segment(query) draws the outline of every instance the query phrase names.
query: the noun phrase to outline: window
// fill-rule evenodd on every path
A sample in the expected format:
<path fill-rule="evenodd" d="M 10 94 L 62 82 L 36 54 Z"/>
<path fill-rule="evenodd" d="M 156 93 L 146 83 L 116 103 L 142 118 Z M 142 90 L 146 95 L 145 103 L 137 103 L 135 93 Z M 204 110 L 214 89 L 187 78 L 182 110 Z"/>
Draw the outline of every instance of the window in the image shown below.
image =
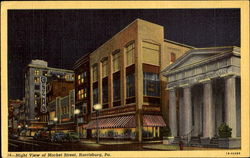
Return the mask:
<path fill-rule="evenodd" d="M 102 65 L 102 76 L 103 78 L 107 76 L 108 76 L 108 69 L 109 71 L 108 66 L 108 58 L 104 59 L 106 60 L 103 60 Z"/>
<path fill-rule="evenodd" d="M 134 64 L 134 49 L 135 51 L 134 43 L 132 43 L 126 47 L 126 62 L 127 66 Z"/>
<path fill-rule="evenodd" d="M 145 63 L 153 65 L 158 65 L 156 66 L 160 65 L 160 46 L 152 43 L 146 42 L 142 42 L 143 59 L 143 63 Z"/>
<path fill-rule="evenodd" d="M 34 82 L 36 83 L 40 83 L 40 78 L 38 77 L 34 77 Z"/>
<path fill-rule="evenodd" d="M 127 75 L 126 78 L 126 92 L 127 98 L 130 97 L 136 96 L 135 95 L 135 77 L 134 73 Z"/>
<path fill-rule="evenodd" d="M 109 103 L 108 102 L 108 86 L 107 82 L 103 82 L 102 92 L 103 90 L 102 95 L 103 104 Z"/>
<path fill-rule="evenodd" d="M 40 73 L 40 71 L 39 70 L 35 70 L 34 73 L 34 75 L 39 75 Z"/>
<path fill-rule="evenodd" d="M 86 114 L 87 112 L 87 103 L 83 103 L 83 113 Z"/>
<path fill-rule="evenodd" d="M 34 104 L 37 105 L 37 100 L 36 101 L 35 99 Z"/>
<path fill-rule="evenodd" d="M 98 87 L 95 87 L 93 90 L 93 105 L 97 104 L 98 102 Z"/>
<path fill-rule="evenodd" d="M 114 79 L 113 82 L 113 95 L 114 101 L 119 100 L 120 100 L 120 78 L 116 78 L 118 79 Z"/>
<path fill-rule="evenodd" d="M 116 72 L 120 70 L 120 53 L 119 52 L 113 55 L 113 72 Z"/>
<path fill-rule="evenodd" d="M 40 85 L 35 85 L 35 90 L 40 90 Z"/>
<path fill-rule="evenodd" d="M 87 89 L 85 88 L 78 91 L 78 98 L 79 100 L 84 99 L 87 97 Z"/>
<path fill-rule="evenodd" d="M 85 82 L 87 74 L 86 76 L 86 72 L 82 72 L 84 73 L 79 74 L 77 79 L 78 85 L 83 84 Z"/>
<path fill-rule="evenodd" d="M 173 62 L 175 62 L 176 58 L 176 57 L 175 53 L 171 53 L 170 56 L 170 60 L 171 64 Z"/>
<path fill-rule="evenodd" d="M 93 73 L 93 82 L 96 82 L 98 79 L 98 70 L 97 63 L 94 67 L 93 65 L 93 71 L 92 69 Z"/>
<path fill-rule="evenodd" d="M 159 74 L 157 74 L 149 72 L 144 72 L 144 95 L 147 96 L 160 96 L 160 87 Z"/>
<path fill-rule="evenodd" d="M 68 80 L 70 79 L 70 76 L 69 75 L 65 75 L 65 79 Z"/>

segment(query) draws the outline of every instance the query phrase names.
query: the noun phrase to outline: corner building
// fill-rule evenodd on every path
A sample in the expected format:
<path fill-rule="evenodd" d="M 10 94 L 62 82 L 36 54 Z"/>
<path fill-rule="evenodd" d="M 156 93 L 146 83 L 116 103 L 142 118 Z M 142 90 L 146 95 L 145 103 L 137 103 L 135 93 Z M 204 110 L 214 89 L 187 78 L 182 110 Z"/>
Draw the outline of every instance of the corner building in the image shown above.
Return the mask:
<path fill-rule="evenodd" d="M 99 111 L 99 119 L 100 137 L 117 138 L 126 138 L 135 139 L 140 142 L 145 138 L 156 138 L 160 137 L 160 128 L 166 126 L 167 117 L 166 114 L 168 100 L 166 99 L 167 92 L 163 89 L 166 85 L 166 79 L 159 75 L 162 70 L 177 58 L 193 47 L 181 44 L 168 40 L 164 40 L 164 27 L 139 19 L 137 19 L 98 48 L 93 52 L 89 54 L 90 78 L 90 106 L 91 118 L 89 122 L 84 128 L 91 131 L 92 138 L 96 136 L 96 113 L 93 107 L 97 103 L 102 104 L 102 110 Z"/>

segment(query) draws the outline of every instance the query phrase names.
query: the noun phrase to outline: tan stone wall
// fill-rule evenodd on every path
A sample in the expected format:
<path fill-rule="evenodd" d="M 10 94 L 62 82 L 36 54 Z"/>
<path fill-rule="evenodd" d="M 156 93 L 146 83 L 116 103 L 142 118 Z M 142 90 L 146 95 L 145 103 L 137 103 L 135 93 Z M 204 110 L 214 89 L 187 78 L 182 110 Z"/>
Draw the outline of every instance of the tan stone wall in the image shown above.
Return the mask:
<path fill-rule="evenodd" d="M 163 49 L 162 58 L 161 58 L 163 62 L 162 61 L 161 67 L 161 71 L 165 69 L 167 66 L 171 64 L 170 61 L 171 53 L 175 53 L 176 57 L 176 60 L 184 54 L 189 50 L 193 48 L 191 47 L 186 46 L 176 43 L 176 44 L 172 42 L 166 41 L 164 41 L 164 45 Z M 167 78 L 161 75 L 161 104 L 162 112 L 164 119 L 168 124 L 168 93 L 165 89 L 167 84 Z"/>

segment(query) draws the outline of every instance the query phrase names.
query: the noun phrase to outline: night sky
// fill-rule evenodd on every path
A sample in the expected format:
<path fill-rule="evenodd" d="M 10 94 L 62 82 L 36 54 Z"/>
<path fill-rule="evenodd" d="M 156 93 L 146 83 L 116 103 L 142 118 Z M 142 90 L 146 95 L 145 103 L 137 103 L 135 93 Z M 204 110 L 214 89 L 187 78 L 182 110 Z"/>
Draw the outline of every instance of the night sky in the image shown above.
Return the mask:
<path fill-rule="evenodd" d="M 49 67 L 72 69 L 74 62 L 86 53 L 93 51 L 125 27 L 136 19 L 139 18 L 164 26 L 165 38 L 171 40 L 196 47 L 226 46 L 233 45 L 240 46 L 240 9 L 182 9 L 162 9 L 124 10 L 120 10 L 115 10 L 8 10 L 8 75 L 9 99 L 21 99 L 24 95 L 24 71 L 25 67 L 33 59 L 42 59 L 48 62 Z"/>

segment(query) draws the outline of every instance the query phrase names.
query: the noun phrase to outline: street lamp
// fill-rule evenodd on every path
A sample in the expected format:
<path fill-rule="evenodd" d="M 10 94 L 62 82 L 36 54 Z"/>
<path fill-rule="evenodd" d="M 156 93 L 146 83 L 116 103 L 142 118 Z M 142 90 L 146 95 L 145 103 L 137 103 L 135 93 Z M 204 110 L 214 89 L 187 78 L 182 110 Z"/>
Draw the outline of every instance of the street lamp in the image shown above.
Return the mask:
<path fill-rule="evenodd" d="M 20 137 L 20 133 L 21 125 L 18 125 L 18 134 Z"/>
<path fill-rule="evenodd" d="M 55 123 L 55 134 L 57 131 L 57 124 L 58 118 L 57 117 L 53 117 L 55 118 L 53 119 Z"/>
<path fill-rule="evenodd" d="M 102 105 L 100 104 L 96 104 L 95 103 L 94 108 L 96 111 L 96 126 L 97 140 L 97 144 L 99 144 L 99 124 L 98 126 L 99 120 L 98 121 L 99 114 L 99 110 L 103 109 L 102 108 Z"/>
<path fill-rule="evenodd" d="M 77 132 L 79 138 L 79 134 L 78 121 L 78 117 L 77 117 L 80 112 L 80 110 L 79 109 L 75 109 L 74 112 L 74 113 L 76 116 L 77 128 Z"/>

